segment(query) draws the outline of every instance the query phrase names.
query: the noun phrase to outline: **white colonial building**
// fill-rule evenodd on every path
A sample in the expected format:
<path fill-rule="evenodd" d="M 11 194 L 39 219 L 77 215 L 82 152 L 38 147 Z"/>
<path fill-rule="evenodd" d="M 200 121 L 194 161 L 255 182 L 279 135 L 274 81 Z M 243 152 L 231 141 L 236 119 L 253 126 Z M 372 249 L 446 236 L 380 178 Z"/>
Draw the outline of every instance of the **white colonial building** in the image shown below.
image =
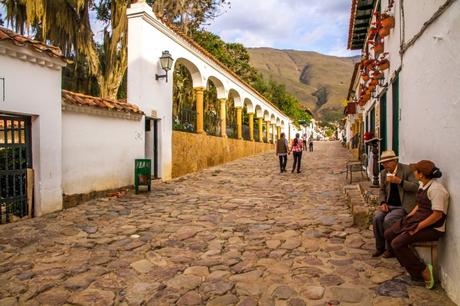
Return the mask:
<path fill-rule="evenodd" d="M 453 0 L 424 0 L 412 1 L 390 0 L 353 0 L 349 42 L 349 49 L 362 49 L 362 60 L 353 78 L 350 93 L 350 102 L 359 104 L 357 112 L 347 111 L 348 142 L 358 133 L 362 139 L 363 133 L 368 132 L 371 137 L 381 138 L 380 150 L 393 149 L 400 157 L 401 162 L 406 163 L 427 159 L 434 161 L 443 172 L 442 182 L 450 192 L 451 200 L 448 214 L 446 235 L 440 241 L 440 277 L 443 286 L 453 301 L 460 304 L 460 225 L 457 221 L 460 217 L 460 164 L 456 158 L 456 154 L 460 149 L 460 122 L 457 118 L 460 114 L 460 16 L 460 2 Z"/>
<path fill-rule="evenodd" d="M 59 49 L 20 36 L 4 28 L 0 28 L 0 149 L 1 223 L 14 216 L 40 215 L 57 210 L 62 208 L 62 129 L 61 106 L 61 71 L 66 62 Z M 34 169 L 33 174 L 27 173 L 27 169 Z M 34 191 L 34 198 L 32 201 L 30 190 Z M 30 210 L 33 201 L 34 212 Z"/>
<path fill-rule="evenodd" d="M 4 28 L 0 28 L 0 223 L 13 221 L 17 218 L 37 216 L 59 210 L 89 199 L 100 193 L 132 186 L 134 182 L 134 159 L 149 159 L 152 163 L 152 176 L 164 180 L 249 155 L 273 149 L 274 140 L 283 132 L 288 136 L 300 132 L 288 117 L 226 67 L 194 42 L 157 18 L 153 13 L 151 7 L 142 2 L 132 4 L 128 12 L 129 25 L 128 102 L 99 98 L 61 90 L 62 67 L 68 64 L 59 49 L 17 34 Z M 190 71 L 196 100 L 196 130 L 192 133 L 173 132 L 173 75 L 169 71 L 169 81 L 155 75 L 166 75 L 160 66 L 160 58 L 166 49 L 172 56 L 170 66 L 182 64 Z M 209 80 L 215 85 L 220 105 L 220 135 L 207 135 L 203 127 L 203 96 Z M 227 100 L 231 100 L 236 109 L 237 139 L 227 139 L 226 113 Z M 247 113 L 248 128 L 243 125 L 243 113 Z M 243 140 L 243 130 L 247 135 Z"/>

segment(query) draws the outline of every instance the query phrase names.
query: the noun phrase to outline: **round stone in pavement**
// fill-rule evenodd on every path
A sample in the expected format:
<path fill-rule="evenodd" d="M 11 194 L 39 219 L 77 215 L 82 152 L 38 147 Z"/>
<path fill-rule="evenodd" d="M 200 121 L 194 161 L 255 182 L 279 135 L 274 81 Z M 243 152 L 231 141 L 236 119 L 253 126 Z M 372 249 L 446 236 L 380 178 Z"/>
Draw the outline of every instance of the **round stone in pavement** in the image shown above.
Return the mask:
<path fill-rule="evenodd" d="M 209 301 L 206 305 L 209 306 L 218 306 L 231 305 L 235 305 L 239 300 L 236 296 L 231 294 L 227 294 L 227 295 L 217 297 Z"/>
<path fill-rule="evenodd" d="M 290 306 L 307 306 L 307 305 L 303 299 L 299 298 L 292 298 L 289 300 L 288 301 L 287 305 Z"/>
<path fill-rule="evenodd" d="M 340 285 L 345 282 L 344 281 L 342 278 L 336 275 L 332 274 L 328 274 L 323 276 L 320 278 L 320 284 L 323 286 L 336 286 Z"/>
<path fill-rule="evenodd" d="M 38 301 L 42 304 L 49 305 L 61 305 L 65 303 L 70 295 L 70 292 L 62 288 L 58 287 L 57 287 L 44 292 L 37 296 L 36 299 Z"/>
<path fill-rule="evenodd" d="M 178 306 L 187 306 L 202 305 L 202 299 L 201 295 L 194 291 L 189 291 L 180 298 L 177 303 Z"/>
<path fill-rule="evenodd" d="M 297 292 L 293 289 L 287 286 L 278 286 L 274 291 L 272 295 L 275 298 L 283 300 L 287 300 L 288 299 L 292 296 L 297 294 Z"/>
<path fill-rule="evenodd" d="M 254 298 L 248 297 L 247 298 L 243 298 L 237 305 L 238 306 L 258 306 L 258 302 Z"/>
<path fill-rule="evenodd" d="M 335 298 L 336 298 L 340 301 L 350 303 L 360 303 L 364 296 L 363 290 L 354 288 L 335 287 L 331 287 L 330 290 Z"/>
<path fill-rule="evenodd" d="M 113 292 L 109 291 L 94 289 L 87 289 L 80 292 L 75 293 L 70 297 L 69 302 L 74 304 L 81 305 L 86 305 L 101 306 L 112 305 L 113 301 L 114 301 L 115 295 Z"/>
<path fill-rule="evenodd" d="M 14 306 L 18 305 L 18 302 L 16 298 L 12 297 L 8 297 L 6 298 L 0 299 L 0 305 L 5 306 Z"/>
<path fill-rule="evenodd" d="M 321 286 L 309 286 L 311 287 L 307 287 L 303 292 L 302 290 L 302 295 L 309 299 L 314 300 L 318 300 L 322 298 L 324 294 L 325 290 L 325 288 Z"/>
<path fill-rule="evenodd" d="M 377 294 L 384 296 L 397 297 L 409 297 L 407 290 L 407 286 L 402 282 L 398 281 L 391 280 L 387 281 L 386 281 L 379 285 L 376 289 Z"/>

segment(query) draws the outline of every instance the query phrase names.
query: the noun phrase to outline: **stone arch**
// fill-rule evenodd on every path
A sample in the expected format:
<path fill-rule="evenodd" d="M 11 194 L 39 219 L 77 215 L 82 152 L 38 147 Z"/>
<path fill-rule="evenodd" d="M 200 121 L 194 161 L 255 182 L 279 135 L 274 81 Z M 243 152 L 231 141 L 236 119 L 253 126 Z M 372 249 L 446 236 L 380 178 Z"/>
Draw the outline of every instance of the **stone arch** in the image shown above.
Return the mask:
<path fill-rule="evenodd" d="M 207 85 L 210 80 L 213 83 L 216 88 L 217 92 L 217 98 L 220 99 L 226 99 L 227 97 L 225 87 L 222 81 L 216 77 L 214 76 L 209 76 L 206 83 Z"/>
<path fill-rule="evenodd" d="M 268 111 L 269 110 L 264 110 L 263 117 L 265 121 L 269 121 L 270 119 L 270 115 Z"/>
<path fill-rule="evenodd" d="M 279 117 L 277 117 L 276 120 L 276 126 L 281 126 L 281 121 Z"/>
<path fill-rule="evenodd" d="M 264 114 L 263 110 L 261 106 L 257 104 L 255 107 L 255 116 L 258 118 L 263 118 L 263 114 Z"/>
<path fill-rule="evenodd" d="M 205 82 L 204 84 L 202 74 L 196 65 L 192 62 L 184 58 L 178 58 L 175 62 L 174 66 L 174 70 L 178 64 L 182 65 L 187 68 L 191 76 L 193 85 L 194 88 L 201 87 L 205 87 Z"/>
<path fill-rule="evenodd" d="M 172 111 L 173 129 L 178 130 L 192 132 L 196 131 L 196 102 L 194 88 L 201 87 L 202 83 L 201 74 L 197 67 L 189 61 L 180 57 L 174 64 L 173 77 L 173 100 Z"/>
<path fill-rule="evenodd" d="M 226 103 L 226 114 L 227 130 L 226 130 L 228 138 L 236 138 L 237 136 L 236 112 L 236 107 L 241 107 L 243 106 L 239 92 L 232 88 L 233 89 L 230 89 L 228 93 L 228 97 Z"/>
<path fill-rule="evenodd" d="M 254 105 L 252 101 L 248 98 L 245 98 L 244 101 L 244 106 L 245 106 L 248 113 L 254 113 Z"/>
<path fill-rule="evenodd" d="M 270 122 L 273 124 L 276 124 L 276 118 L 274 114 L 271 114 L 270 118 Z"/>
<path fill-rule="evenodd" d="M 219 136 L 221 132 L 220 129 L 220 122 L 219 118 L 220 108 L 219 95 L 219 91 L 224 91 L 221 82 L 217 79 L 208 78 L 205 89 L 203 97 L 203 120 L 204 130 L 208 135 Z"/>
<path fill-rule="evenodd" d="M 231 88 L 228 93 L 228 96 L 229 98 L 232 97 L 234 102 L 234 107 L 243 107 L 243 102 L 240 93 L 236 90 L 232 88 Z"/>

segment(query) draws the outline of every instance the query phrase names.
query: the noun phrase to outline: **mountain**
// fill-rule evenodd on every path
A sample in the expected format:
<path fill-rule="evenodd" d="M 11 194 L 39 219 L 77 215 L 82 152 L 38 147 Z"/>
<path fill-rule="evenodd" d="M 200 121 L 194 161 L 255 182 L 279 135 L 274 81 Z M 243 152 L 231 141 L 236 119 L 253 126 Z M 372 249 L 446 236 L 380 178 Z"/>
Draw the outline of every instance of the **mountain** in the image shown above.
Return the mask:
<path fill-rule="evenodd" d="M 285 85 L 288 92 L 298 98 L 301 104 L 309 108 L 316 117 L 328 121 L 341 118 L 343 110 L 342 101 L 346 98 L 355 63 L 360 59 L 356 57 L 341 57 L 329 56 L 314 52 L 306 51 L 284 50 L 280 50 L 268 48 L 248 48 L 251 65 L 267 79 L 272 79 L 278 83 Z"/>

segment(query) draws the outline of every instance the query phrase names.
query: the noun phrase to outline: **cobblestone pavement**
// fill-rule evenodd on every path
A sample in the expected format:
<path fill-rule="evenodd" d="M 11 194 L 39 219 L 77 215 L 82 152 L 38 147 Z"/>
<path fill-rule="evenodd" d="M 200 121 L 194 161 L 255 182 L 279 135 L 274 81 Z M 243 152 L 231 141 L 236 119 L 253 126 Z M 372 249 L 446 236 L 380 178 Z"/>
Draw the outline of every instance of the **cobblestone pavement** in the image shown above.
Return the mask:
<path fill-rule="evenodd" d="M 279 306 L 324 305 L 452 305 L 441 289 L 430 291 L 410 283 L 395 259 L 371 259 L 370 254 L 373 249 L 372 231 L 355 229 L 342 192 L 344 164 L 349 154 L 337 143 L 316 143 L 314 153 L 304 153 L 301 173 L 279 173 L 276 158 L 273 153 L 258 155 L 197 173 L 166 183 L 155 183 L 153 192 L 95 200 L 65 211 L 1 227 L 0 246 L 0 305 L 63 305 L 245 305 Z"/>

